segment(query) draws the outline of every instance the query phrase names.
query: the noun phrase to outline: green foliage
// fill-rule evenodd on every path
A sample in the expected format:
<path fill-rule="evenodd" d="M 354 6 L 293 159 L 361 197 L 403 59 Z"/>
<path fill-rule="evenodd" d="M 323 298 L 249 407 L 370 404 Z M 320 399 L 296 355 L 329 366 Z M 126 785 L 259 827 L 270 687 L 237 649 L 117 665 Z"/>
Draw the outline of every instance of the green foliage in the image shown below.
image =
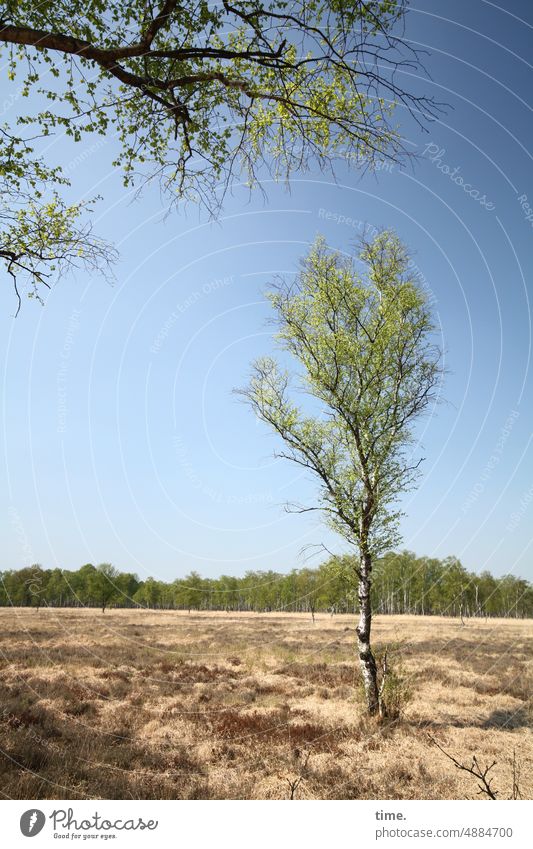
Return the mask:
<path fill-rule="evenodd" d="M 103 563 L 92 570 L 89 576 L 88 588 L 91 597 L 97 600 L 103 611 L 113 601 L 119 597 L 120 591 L 116 581 L 120 573 L 109 563 Z"/>
<path fill-rule="evenodd" d="M 87 133 L 118 136 L 121 148 L 114 164 L 122 168 L 127 186 L 140 173 L 158 177 L 174 196 L 201 200 L 213 211 L 233 179 L 243 175 L 253 185 L 263 169 L 283 180 L 312 161 L 326 168 L 339 153 L 350 161 L 373 163 L 382 156 L 397 157 L 403 153 L 402 140 L 392 118 L 395 103 L 401 101 L 420 120 L 434 112 L 432 101 L 401 89 L 397 70 L 418 67 L 418 55 L 400 35 L 406 7 L 404 0 L 397 2 L 346 0 L 277 0 L 187 4 L 163 0 L 158 10 L 144 0 L 110 0 L 106 2 L 4 2 L 0 2 L 0 42 L 5 41 L 10 79 L 17 82 L 24 97 L 37 92 L 47 105 L 36 115 L 23 115 L 21 124 L 36 124 L 45 135 L 60 129 L 77 142 Z"/>
<path fill-rule="evenodd" d="M 305 406 L 297 406 L 290 391 L 290 376 L 272 358 L 262 358 L 254 364 L 249 386 L 240 392 L 260 419 L 266 422 L 283 440 L 285 450 L 278 455 L 310 470 L 319 483 L 318 506 L 333 529 L 371 558 L 397 544 L 399 513 L 394 506 L 400 494 L 410 488 L 417 479 L 419 462 L 411 460 L 412 425 L 436 398 L 441 373 L 440 352 L 432 340 L 434 328 L 428 299 L 409 271 L 409 256 L 396 234 L 385 231 L 361 245 L 359 260 L 367 267 L 364 279 L 357 270 L 355 258 L 328 249 L 323 238 L 319 238 L 303 261 L 297 282 L 280 285 L 268 294 L 278 323 L 277 340 L 296 360 L 300 390 L 319 406 L 318 412 L 310 414 Z M 289 505 L 289 509 L 300 511 L 312 508 Z"/>
<path fill-rule="evenodd" d="M 89 221 L 92 202 L 68 204 L 60 193 L 68 183 L 60 168 L 47 166 L 35 153 L 33 140 L 59 132 L 78 143 L 89 133 L 119 140 L 113 165 L 122 169 L 125 186 L 156 178 L 174 203 L 181 199 L 200 202 L 213 214 L 218 212 L 226 192 L 235 181 L 253 186 L 267 176 L 284 180 L 314 164 L 324 169 L 333 169 L 338 156 L 370 169 L 384 157 L 398 160 L 407 154 L 393 116 L 396 103 L 401 102 L 419 122 L 431 117 L 438 108 L 430 99 L 403 90 L 398 70 L 418 68 L 418 55 L 400 33 L 407 2 L 382 0 L 278 0 L 183 4 L 173 0 L 162 0 L 159 9 L 144 0 L 110 0 L 105 2 L 0 0 L 0 41 L 15 99 L 32 96 L 11 127 L 0 127 L 0 254 L 15 289 L 18 313 L 22 285 L 29 296 L 42 300 L 43 288 L 77 265 L 108 274 L 116 253 L 92 233 Z M 40 103 L 36 114 L 29 104 Z"/>
<path fill-rule="evenodd" d="M 210 588 L 197 572 L 193 571 L 181 582 L 177 582 L 175 586 L 175 600 L 178 605 L 185 608 L 198 610 L 202 608 L 207 600 L 206 594 L 209 594 Z"/>
<path fill-rule="evenodd" d="M 195 572 L 169 583 L 151 578 L 141 581 L 133 574 L 113 571 L 109 574 L 89 563 L 76 571 L 45 569 L 39 565 L 4 572 L 0 577 L 0 606 L 102 606 L 101 588 L 110 593 L 105 604 L 116 607 L 142 607 L 161 609 L 300 612 L 304 613 L 319 612 L 354 613 L 358 611 L 358 601 L 353 589 L 353 573 L 357 566 L 356 558 L 345 555 L 330 559 L 314 569 L 307 568 L 284 573 L 273 571 L 249 571 L 243 576 L 222 575 L 218 578 L 204 578 Z M 372 609 L 381 614 L 424 614 L 429 615 L 533 618 L 533 586 L 525 580 L 511 575 L 496 578 L 486 571 L 479 574 L 465 570 L 456 558 L 434 559 L 419 557 L 408 551 L 386 553 L 373 564 Z M 394 670 L 395 646 L 389 649 L 389 667 Z"/>

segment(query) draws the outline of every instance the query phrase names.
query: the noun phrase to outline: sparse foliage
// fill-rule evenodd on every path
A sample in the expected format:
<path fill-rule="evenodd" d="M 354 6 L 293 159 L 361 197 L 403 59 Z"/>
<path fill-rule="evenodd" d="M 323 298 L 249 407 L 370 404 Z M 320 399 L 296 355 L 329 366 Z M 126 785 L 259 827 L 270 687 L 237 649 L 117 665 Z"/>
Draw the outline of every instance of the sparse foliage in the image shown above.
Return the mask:
<path fill-rule="evenodd" d="M 117 583 L 120 574 L 117 569 L 109 563 L 100 563 L 91 574 L 90 585 L 91 593 L 99 602 L 104 614 L 108 605 L 116 598 L 120 595 L 120 589 Z"/>
<path fill-rule="evenodd" d="M 456 768 L 469 774 L 477 780 L 478 784 L 478 795 L 484 795 L 493 800 L 497 800 L 498 791 L 495 790 L 492 785 L 494 778 L 489 774 L 496 764 L 496 760 L 490 764 L 483 767 L 479 763 L 476 755 L 473 755 L 470 766 L 463 763 L 458 760 L 444 749 L 434 738 L 429 736 L 430 741 L 453 763 Z"/>
<path fill-rule="evenodd" d="M 175 196 L 199 200 L 215 212 L 226 189 L 243 174 L 250 184 L 256 182 L 262 171 L 284 179 L 313 162 L 328 168 L 338 155 L 372 164 L 378 157 L 400 157 L 405 151 L 393 114 L 398 102 L 422 122 L 436 111 L 432 100 L 404 90 L 402 72 L 420 69 L 419 56 L 402 34 L 407 2 L 384 0 L 295 0 L 234 0 L 213 4 L 203 0 L 190 4 L 164 0 L 157 6 L 144 0 L 82 2 L 8 2 L 0 2 L 0 41 L 9 47 L 9 74 L 14 80 L 23 66 L 23 92 L 38 91 L 48 102 L 37 116 L 23 116 L 23 123 L 35 123 L 46 134 L 59 128 L 78 141 L 85 133 L 118 134 L 122 150 L 115 163 L 123 168 L 127 184 L 140 171 L 160 178 Z"/>
<path fill-rule="evenodd" d="M 433 736 L 428 735 L 430 742 L 438 748 L 454 765 L 459 770 L 467 773 L 473 777 L 478 783 L 478 795 L 482 795 L 492 800 L 496 800 L 500 794 L 493 786 L 494 776 L 489 774 L 497 764 L 496 759 L 491 763 L 484 766 L 481 765 L 476 755 L 472 755 L 471 763 L 468 765 L 460 761 L 444 749 Z M 513 748 L 513 755 L 511 763 L 512 769 L 512 783 L 511 792 L 509 799 L 513 800 L 522 799 L 522 794 L 520 788 L 520 765 L 516 758 L 516 752 Z"/>
<path fill-rule="evenodd" d="M 371 240 L 362 242 L 358 259 L 366 266 L 366 278 L 360 277 L 355 259 L 330 250 L 320 237 L 304 260 L 295 282 L 281 281 L 268 295 L 276 316 L 278 342 L 299 363 L 299 389 L 313 401 L 313 412 L 297 404 L 290 389 L 291 375 L 268 356 L 255 361 L 249 386 L 239 392 L 260 419 L 267 423 L 282 440 L 286 449 L 277 454 L 311 472 L 320 486 L 316 506 L 287 505 L 293 512 L 321 511 L 329 525 L 357 549 L 359 556 L 353 562 L 352 581 L 357 584 L 359 605 L 358 650 L 370 714 L 379 712 L 379 697 L 376 662 L 370 646 L 371 617 L 371 576 L 374 559 L 399 541 L 397 498 L 417 481 L 420 461 L 412 457 L 413 422 L 435 402 L 442 373 L 440 349 L 435 345 L 433 320 L 427 296 L 410 274 L 407 250 L 395 234 L 386 230 Z"/>
<path fill-rule="evenodd" d="M 94 235 L 86 213 L 91 211 L 91 202 L 65 203 L 57 189 L 68 183 L 59 169 L 50 169 L 37 157 L 29 144 L 10 135 L 5 128 L 0 128 L 0 259 L 12 281 L 16 297 L 16 315 L 20 309 L 23 286 L 29 297 L 42 301 L 42 287 L 50 288 L 51 282 L 79 266 L 108 275 L 117 252 L 105 241 Z"/>

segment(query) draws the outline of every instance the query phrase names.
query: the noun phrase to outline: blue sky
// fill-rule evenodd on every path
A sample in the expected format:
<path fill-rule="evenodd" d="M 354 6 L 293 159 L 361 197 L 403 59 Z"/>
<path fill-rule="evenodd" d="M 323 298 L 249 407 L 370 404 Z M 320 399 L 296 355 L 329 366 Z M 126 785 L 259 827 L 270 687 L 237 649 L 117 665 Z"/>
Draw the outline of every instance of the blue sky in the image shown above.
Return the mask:
<path fill-rule="evenodd" d="M 114 286 L 82 273 L 55 286 L 43 308 L 29 300 L 14 321 L 14 297 L 6 280 L 0 295 L 2 366 L 1 570 L 30 563 L 75 568 L 86 562 L 112 561 L 119 568 L 171 580 L 195 568 L 207 576 L 263 568 L 286 570 L 303 564 L 302 546 L 324 543 L 333 551 L 344 546 L 314 518 L 284 514 L 284 501 L 313 499 L 314 483 L 296 468 L 271 458 L 277 441 L 232 394 L 232 388 L 244 384 L 252 358 L 273 350 L 263 289 L 276 273 L 292 274 L 316 233 L 323 233 L 332 247 L 350 251 L 363 225 L 394 227 L 412 250 L 418 276 L 431 291 L 446 353 L 445 402 L 419 426 L 424 473 L 418 489 L 404 498 L 403 545 L 429 556 L 458 555 L 468 568 L 533 577 L 532 379 L 530 366 L 533 230 L 526 204 L 533 206 L 533 167 L 531 149 L 533 67 L 527 60 L 533 31 L 533 7 L 525 0 L 504 3 L 414 0 L 407 24 L 408 38 L 431 53 L 425 60 L 432 80 L 406 80 L 452 106 L 423 133 L 400 112 L 407 144 L 420 158 L 409 168 L 389 167 L 365 176 L 340 164 L 337 185 L 320 172 L 296 175 L 290 191 L 268 183 L 267 198 L 238 189 L 227 200 L 219 223 L 210 223 L 193 208 L 165 215 L 158 191 L 150 188 L 137 200 L 122 189 L 120 175 L 110 167 L 117 151 L 113 140 L 86 139 L 78 145 L 54 137 L 47 154 L 50 161 L 63 163 L 79 196 L 100 193 L 95 226 L 121 250 Z M 2 120 L 13 116 L 6 88 Z"/>

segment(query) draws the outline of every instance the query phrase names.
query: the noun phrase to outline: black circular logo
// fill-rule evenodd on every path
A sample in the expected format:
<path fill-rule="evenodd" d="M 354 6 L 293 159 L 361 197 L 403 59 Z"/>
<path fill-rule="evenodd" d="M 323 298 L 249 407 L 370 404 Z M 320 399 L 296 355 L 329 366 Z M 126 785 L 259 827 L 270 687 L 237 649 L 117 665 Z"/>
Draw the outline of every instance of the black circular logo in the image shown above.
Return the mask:
<path fill-rule="evenodd" d="M 23 813 L 20 819 L 20 829 L 23 835 L 28 837 L 32 837 L 40 833 L 45 824 L 46 820 L 45 814 L 41 810 L 35 809 L 29 809 Z"/>

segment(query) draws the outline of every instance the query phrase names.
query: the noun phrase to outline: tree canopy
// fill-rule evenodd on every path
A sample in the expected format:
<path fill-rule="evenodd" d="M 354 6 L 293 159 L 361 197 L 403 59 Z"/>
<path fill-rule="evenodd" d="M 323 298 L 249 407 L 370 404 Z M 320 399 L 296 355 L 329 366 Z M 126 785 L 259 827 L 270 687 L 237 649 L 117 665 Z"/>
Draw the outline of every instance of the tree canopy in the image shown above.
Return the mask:
<path fill-rule="evenodd" d="M 0 253 L 16 286 L 16 274 L 25 272 L 34 296 L 49 278 L 82 260 L 94 268 L 103 268 L 113 258 L 108 246 L 93 237 L 86 222 L 87 205 L 62 203 L 58 191 L 66 181 L 60 170 L 35 159 L 30 139 L 60 131 L 78 142 L 87 134 L 118 135 L 119 151 L 114 164 L 122 168 L 126 185 L 156 177 L 172 198 L 198 201 L 216 215 L 227 190 L 238 180 L 253 186 L 267 176 L 285 180 L 307 167 L 333 168 L 337 157 L 368 168 L 384 157 L 396 159 L 406 154 L 394 109 L 399 103 L 422 123 L 439 108 L 429 98 L 407 90 L 403 72 L 419 67 L 419 57 L 402 35 L 407 2 L 386 0 L 238 0 L 220 3 L 137 0 L 97 0 L 88 4 L 76 0 L 0 2 L 0 38 L 10 77 L 19 93 L 43 104 L 35 115 L 23 110 L 13 126 L 4 126 L 0 138 L 0 179 L 16 211 L 9 213 L 7 203 L 0 210 L 4 228 L 0 236 Z"/>
<path fill-rule="evenodd" d="M 421 460 L 412 457 L 413 425 L 437 398 L 441 373 L 441 351 L 435 343 L 433 317 L 427 295 L 410 272 L 408 253 L 395 232 L 384 231 L 371 240 L 362 240 L 359 258 L 367 272 L 361 277 L 354 258 L 328 249 L 323 237 L 316 240 L 294 282 L 281 281 L 269 294 L 278 327 L 277 340 L 295 359 L 293 373 L 280 367 L 275 359 L 265 356 L 254 363 L 249 385 L 240 392 L 256 414 L 282 438 L 285 449 L 278 454 L 312 473 L 319 486 L 317 505 L 288 507 L 297 511 L 320 510 L 330 526 L 357 549 L 360 557 L 353 574 L 358 583 L 360 617 L 357 629 L 359 654 L 370 713 L 386 710 L 379 698 L 376 664 L 370 645 L 372 568 L 374 558 L 399 542 L 397 499 L 416 482 Z M 290 383 L 295 376 L 302 394 L 313 400 L 311 406 L 298 401 Z"/>
<path fill-rule="evenodd" d="M 0 128 L 0 257 L 13 284 L 16 297 L 16 314 L 20 311 L 21 299 L 20 280 L 27 286 L 27 295 L 42 301 L 40 286 L 50 287 L 52 281 L 66 272 L 80 266 L 110 275 L 110 267 L 115 258 L 115 250 L 108 242 L 94 234 L 90 218 L 85 214 L 91 211 L 92 203 L 85 201 L 69 204 L 61 196 L 58 189 L 68 183 L 58 168 L 50 168 L 36 155 L 30 144 Z"/>

